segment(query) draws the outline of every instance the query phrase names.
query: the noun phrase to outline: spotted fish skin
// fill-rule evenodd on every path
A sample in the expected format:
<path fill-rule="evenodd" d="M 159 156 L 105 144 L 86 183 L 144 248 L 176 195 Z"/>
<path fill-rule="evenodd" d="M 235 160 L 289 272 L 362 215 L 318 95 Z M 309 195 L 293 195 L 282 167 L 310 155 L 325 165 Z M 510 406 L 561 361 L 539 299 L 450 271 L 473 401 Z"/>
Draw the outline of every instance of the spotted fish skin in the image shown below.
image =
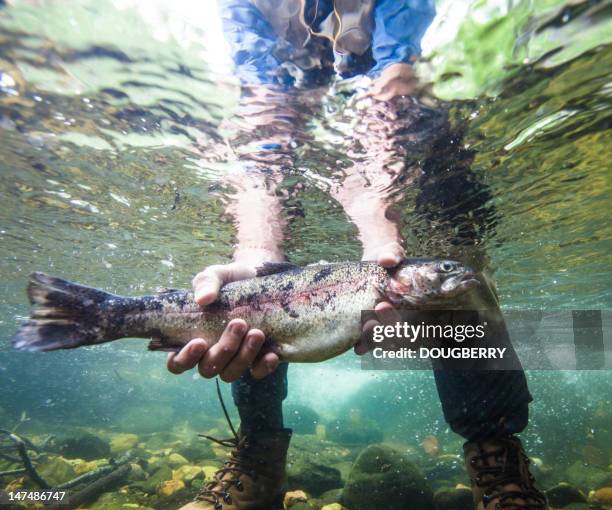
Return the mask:
<path fill-rule="evenodd" d="M 42 351 L 71 348 L 102 343 L 126 337 L 153 338 L 148 349 L 176 351 L 192 338 L 201 337 L 212 343 L 218 340 L 229 321 L 235 318 L 243 318 L 250 327 L 264 331 L 272 349 L 285 361 L 300 362 L 322 361 L 338 355 L 349 349 L 359 339 L 361 310 L 372 309 L 381 300 L 402 300 L 413 305 L 420 300 L 448 305 L 450 299 L 474 286 L 465 284 L 466 288 L 442 293 L 443 284 L 448 286 L 450 276 L 437 282 L 442 262 L 429 259 L 408 259 L 392 270 L 385 269 L 372 262 L 351 262 L 300 267 L 283 264 L 266 264 L 257 272 L 263 276 L 230 283 L 223 287 L 216 302 L 204 307 L 197 304 L 191 291 L 171 290 L 144 297 L 123 297 L 40 273 L 32 273 L 27 293 L 33 306 L 31 319 L 20 328 L 13 340 L 14 347 L 21 350 Z M 473 280 L 471 270 L 453 261 L 457 268 L 453 273 L 459 285 Z M 432 291 L 432 285 L 441 287 L 439 295 Z"/>

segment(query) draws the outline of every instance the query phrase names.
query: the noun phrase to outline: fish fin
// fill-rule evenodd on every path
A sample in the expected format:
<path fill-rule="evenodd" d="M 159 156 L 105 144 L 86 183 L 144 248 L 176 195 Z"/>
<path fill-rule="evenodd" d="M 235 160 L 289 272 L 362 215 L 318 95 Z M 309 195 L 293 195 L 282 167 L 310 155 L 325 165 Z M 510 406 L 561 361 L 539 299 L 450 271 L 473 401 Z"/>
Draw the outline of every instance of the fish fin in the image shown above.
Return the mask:
<path fill-rule="evenodd" d="M 301 269 L 301 267 L 291 263 L 287 262 L 265 262 L 260 266 L 256 269 L 258 277 L 271 275 L 297 269 Z"/>
<path fill-rule="evenodd" d="M 31 273 L 27 292 L 32 308 L 30 320 L 21 326 L 13 338 L 13 348 L 24 351 L 46 351 L 71 348 L 98 343 L 112 339 L 105 339 L 105 332 L 98 317 L 99 306 L 113 295 L 103 291 L 71 282 L 39 272 Z"/>
<path fill-rule="evenodd" d="M 171 288 L 163 288 L 156 293 L 159 294 L 163 294 L 179 292 L 181 291 L 179 289 Z"/>

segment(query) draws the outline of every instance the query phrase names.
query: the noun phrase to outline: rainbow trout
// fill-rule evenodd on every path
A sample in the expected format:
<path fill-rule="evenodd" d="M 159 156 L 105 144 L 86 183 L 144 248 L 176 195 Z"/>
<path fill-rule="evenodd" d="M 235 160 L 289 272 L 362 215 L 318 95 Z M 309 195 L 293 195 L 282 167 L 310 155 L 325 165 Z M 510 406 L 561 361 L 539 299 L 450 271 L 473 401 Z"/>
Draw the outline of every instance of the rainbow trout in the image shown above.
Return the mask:
<path fill-rule="evenodd" d="M 195 303 L 192 291 L 168 290 L 154 295 L 138 297 L 124 297 L 36 272 L 31 275 L 27 293 L 33 307 L 30 320 L 21 326 L 13 340 L 14 348 L 27 351 L 46 351 L 98 344 L 127 337 L 150 338 L 149 350 L 177 351 L 192 338 L 201 337 L 213 343 L 218 340 L 227 323 L 234 318 L 242 318 L 252 327 L 264 331 L 272 349 L 283 361 L 300 362 L 323 361 L 345 352 L 355 344 L 361 333 L 361 310 L 373 309 L 377 303 L 386 300 L 400 307 L 431 309 L 449 309 L 479 283 L 473 271 L 462 263 L 446 260 L 406 259 L 394 269 L 385 269 L 372 262 L 355 262 L 313 265 L 299 267 L 284 263 L 265 264 L 258 270 L 257 277 L 227 284 L 221 289 L 218 299 L 204 308 Z"/>

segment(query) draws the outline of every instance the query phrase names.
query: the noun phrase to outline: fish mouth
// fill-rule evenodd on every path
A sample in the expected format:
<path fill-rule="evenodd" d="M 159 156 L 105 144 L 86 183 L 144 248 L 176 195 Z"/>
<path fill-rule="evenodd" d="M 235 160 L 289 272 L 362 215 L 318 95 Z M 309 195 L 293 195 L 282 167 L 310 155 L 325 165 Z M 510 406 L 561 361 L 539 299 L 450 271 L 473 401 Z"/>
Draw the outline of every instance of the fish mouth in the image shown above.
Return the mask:
<path fill-rule="evenodd" d="M 459 284 L 460 283 L 464 285 L 466 284 L 474 286 L 480 284 L 480 282 L 477 278 L 475 273 L 473 272 L 469 272 L 460 276 L 459 280 Z"/>

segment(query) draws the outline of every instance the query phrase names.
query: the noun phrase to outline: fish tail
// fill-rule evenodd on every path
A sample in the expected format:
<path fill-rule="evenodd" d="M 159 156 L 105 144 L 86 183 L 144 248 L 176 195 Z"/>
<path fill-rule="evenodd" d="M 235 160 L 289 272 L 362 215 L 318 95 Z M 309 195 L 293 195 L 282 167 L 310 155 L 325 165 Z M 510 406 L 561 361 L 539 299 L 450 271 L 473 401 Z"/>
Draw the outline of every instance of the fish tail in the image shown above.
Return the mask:
<path fill-rule="evenodd" d="M 13 338 L 13 348 L 24 351 L 47 351 L 72 348 L 105 342 L 117 338 L 108 332 L 104 325 L 107 321 L 102 320 L 102 312 L 109 307 L 109 299 L 118 297 L 103 291 L 71 282 L 39 272 L 34 272 L 30 276 L 27 292 L 32 308 L 30 320 L 22 325 Z"/>

